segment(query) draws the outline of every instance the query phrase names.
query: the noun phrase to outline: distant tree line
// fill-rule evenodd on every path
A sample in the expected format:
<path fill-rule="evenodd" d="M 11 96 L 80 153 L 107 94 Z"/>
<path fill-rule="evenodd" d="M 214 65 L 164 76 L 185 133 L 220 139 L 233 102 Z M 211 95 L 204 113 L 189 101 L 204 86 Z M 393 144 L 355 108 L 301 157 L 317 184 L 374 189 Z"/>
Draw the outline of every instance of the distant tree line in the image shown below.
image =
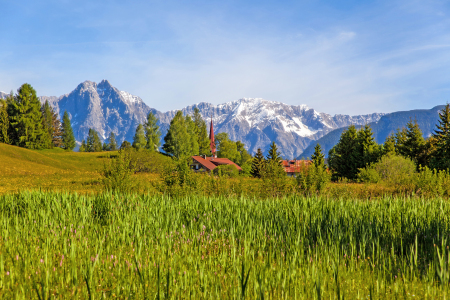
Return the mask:
<path fill-rule="evenodd" d="M 36 96 L 36 92 L 30 84 L 25 83 L 18 89 L 16 94 L 11 93 L 5 100 L 0 100 L 0 142 L 30 149 L 48 149 L 56 147 L 68 150 L 73 150 L 76 146 L 69 116 L 66 111 L 61 122 L 58 115 L 49 104 L 47 100 L 43 105 Z"/>
<path fill-rule="evenodd" d="M 425 167 L 437 170 L 446 170 L 450 169 L 450 108 L 448 103 L 445 108 L 440 112 L 438 122 L 434 131 L 431 136 L 425 139 L 421 130 L 416 120 L 410 120 L 405 127 L 390 135 L 386 139 L 384 143 L 380 145 L 375 142 L 370 125 L 366 125 L 358 130 L 352 125 L 342 133 L 339 142 L 328 152 L 328 166 L 332 171 L 334 179 L 345 178 L 352 180 L 357 179 L 359 171 L 379 161 L 382 157 L 395 155 L 407 158 L 414 162 L 417 172 Z"/>

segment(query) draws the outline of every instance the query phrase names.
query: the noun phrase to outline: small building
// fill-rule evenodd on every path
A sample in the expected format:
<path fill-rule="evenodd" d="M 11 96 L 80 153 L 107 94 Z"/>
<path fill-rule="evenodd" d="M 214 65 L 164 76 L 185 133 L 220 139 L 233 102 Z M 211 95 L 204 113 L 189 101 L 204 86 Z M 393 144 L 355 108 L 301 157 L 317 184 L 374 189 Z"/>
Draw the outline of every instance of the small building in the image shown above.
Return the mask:
<path fill-rule="evenodd" d="M 240 171 L 242 171 L 241 167 L 230 160 L 226 158 L 207 157 L 205 155 L 201 156 L 192 156 L 191 169 L 195 171 L 196 172 L 211 172 L 217 167 L 221 165 L 233 165 Z"/>
<path fill-rule="evenodd" d="M 227 158 L 217 158 L 216 151 L 212 118 L 211 117 L 210 134 L 209 136 L 210 140 L 210 146 L 212 157 L 207 157 L 206 155 L 198 156 L 192 156 L 192 161 L 190 165 L 191 169 L 197 172 L 211 172 L 216 168 L 221 165 L 234 165 L 239 171 L 243 171 L 241 167 Z"/>
<path fill-rule="evenodd" d="M 284 169 L 289 177 L 294 177 L 299 173 L 313 163 L 312 162 L 311 160 L 282 160 L 282 165 Z"/>

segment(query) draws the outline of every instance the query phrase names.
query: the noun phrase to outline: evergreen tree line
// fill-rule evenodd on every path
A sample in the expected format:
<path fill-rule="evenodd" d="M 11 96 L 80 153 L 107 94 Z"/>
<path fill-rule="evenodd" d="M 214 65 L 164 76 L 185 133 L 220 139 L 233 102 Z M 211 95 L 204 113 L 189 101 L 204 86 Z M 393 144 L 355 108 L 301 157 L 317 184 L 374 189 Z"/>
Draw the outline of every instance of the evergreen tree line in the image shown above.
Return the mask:
<path fill-rule="evenodd" d="M 286 176 L 286 171 L 285 173 L 284 168 L 282 165 L 282 158 L 275 142 L 272 142 L 266 158 L 259 147 L 252 161 L 250 174 L 256 178 L 279 177 Z"/>
<path fill-rule="evenodd" d="M 345 178 L 352 180 L 356 179 L 360 170 L 380 160 L 383 156 L 396 155 L 405 157 L 411 159 L 415 164 L 418 171 L 425 167 L 438 170 L 446 170 L 450 169 L 450 108 L 448 103 L 445 108 L 440 112 L 438 122 L 434 131 L 431 136 L 425 139 L 421 130 L 416 120 L 410 120 L 405 127 L 390 135 L 386 139 L 384 143 L 380 145 L 375 142 L 371 128 L 368 124 L 358 130 L 352 125 L 342 133 L 339 142 L 328 152 L 328 165 L 332 172 L 334 179 Z"/>
<path fill-rule="evenodd" d="M 56 147 L 68 150 L 73 150 L 76 145 L 68 113 L 65 111 L 61 122 L 58 115 L 49 104 L 47 100 L 44 104 L 40 102 L 33 87 L 25 82 L 18 90 L 16 94 L 11 93 L 5 100 L 0 100 L 0 142 L 30 149 L 47 149 Z"/>

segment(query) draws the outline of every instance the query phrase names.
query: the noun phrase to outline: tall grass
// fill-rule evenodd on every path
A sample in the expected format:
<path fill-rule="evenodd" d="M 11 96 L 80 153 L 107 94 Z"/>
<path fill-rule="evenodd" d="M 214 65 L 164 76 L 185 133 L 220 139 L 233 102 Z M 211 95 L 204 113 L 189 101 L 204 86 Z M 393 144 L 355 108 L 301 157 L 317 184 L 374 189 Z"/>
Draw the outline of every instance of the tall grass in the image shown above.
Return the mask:
<path fill-rule="evenodd" d="M 401 298 L 420 299 L 444 298 L 448 293 L 449 265 L 450 204 L 442 199 L 388 198 L 365 202 L 296 197 L 260 201 L 247 198 L 187 197 L 180 198 L 108 193 L 89 196 L 36 192 L 0 196 L 0 299 L 37 299 L 60 298 L 96 299 L 100 298 L 141 299 L 393 299 Z"/>

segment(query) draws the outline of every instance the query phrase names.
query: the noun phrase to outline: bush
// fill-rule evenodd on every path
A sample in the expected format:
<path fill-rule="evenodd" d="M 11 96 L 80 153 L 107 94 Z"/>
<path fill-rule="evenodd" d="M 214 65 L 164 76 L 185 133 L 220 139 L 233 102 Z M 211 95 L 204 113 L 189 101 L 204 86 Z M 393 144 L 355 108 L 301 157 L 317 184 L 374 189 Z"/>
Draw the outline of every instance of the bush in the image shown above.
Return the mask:
<path fill-rule="evenodd" d="M 135 169 L 135 165 L 132 161 L 132 152 L 134 152 L 130 149 L 128 150 L 121 150 L 116 158 L 110 160 L 109 163 L 105 163 L 102 173 L 103 178 L 103 182 L 105 189 L 114 191 L 127 192 L 133 189 L 133 183 L 131 177 Z"/>
<path fill-rule="evenodd" d="M 216 175 L 223 177 L 234 178 L 238 177 L 239 175 L 239 170 L 233 165 L 220 165 L 213 170 L 213 174 Z"/>
<path fill-rule="evenodd" d="M 302 190 L 309 194 L 316 193 L 323 191 L 328 183 L 331 181 L 331 175 L 327 170 L 320 166 L 318 167 L 312 164 L 301 171 L 297 177 L 297 181 L 301 190 Z"/>
<path fill-rule="evenodd" d="M 416 166 L 414 162 L 410 159 L 402 156 L 392 155 L 386 155 L 381 158 L 380 161 L 369 166 L 364 169 L 359 169 L 358 179 L 362 182 L 383 182 L 389 185 L 397 186 L 406 185 L 410 185 L 414 180 L 414 175 L 416 172 Z"/>

